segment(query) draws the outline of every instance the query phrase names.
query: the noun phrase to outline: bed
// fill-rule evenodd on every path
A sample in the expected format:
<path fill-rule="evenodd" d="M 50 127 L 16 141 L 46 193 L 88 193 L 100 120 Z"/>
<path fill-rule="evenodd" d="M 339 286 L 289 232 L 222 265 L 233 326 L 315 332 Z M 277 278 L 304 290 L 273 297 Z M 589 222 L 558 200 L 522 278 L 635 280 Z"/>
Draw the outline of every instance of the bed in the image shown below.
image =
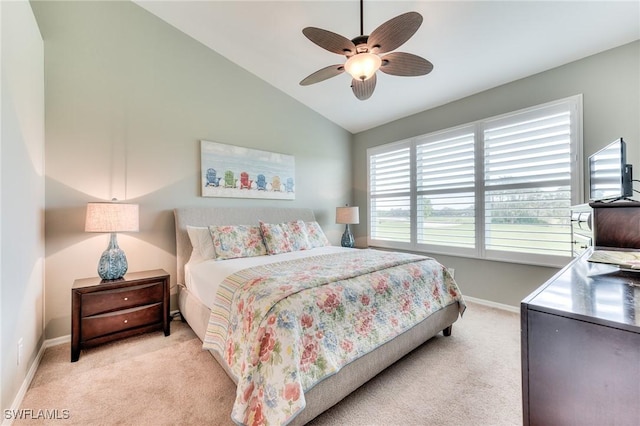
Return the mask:
<path fill-rule="evenodd" d="M 449 336 L 453 324 L 464 311 L 462 296 L 447 269 L 432 259 L 413 255 L 373 250 L 346 249 L 327 245 L 321 230 L 312 247 L 310 232 L 317 224 L 312 210 L 300 208 L 221 208 L 194 207 L 175 209 L 178 302 L 181 315 L 238 387 L 232 418 L 238 424 L 305 424 L 338 402 L 387 367 L 441 331 Z M 413 275 L 416 282 L 434 284 L 421 303 L 432 310 L 410 309 L 414 324 L 398 324 L 397 317 L 405 316 L 403 312 L 385 314 L 382 301 L 366 307 L 373 316 L 366 322 L 358 320 L 364 311 L 350 313 L 347 300 L 357 300 L 360 309 L 371 301 L 368 294 L 354 294 L 364 285 L 372 298 L 391 293 L 388 283 L 409 287 L 407 275 Z M 265 243 L 284 225 L 293 235 L 297 228 L 287 228 L 287 223 L 290 227 L 298 224 L 303 228 L 301 234 L 309 236 L 308 247 L 263 253 L 261 248 L 246 259 L 229 251 L 223 235 L 227 227 L 262 230 Z M 199 258 L 192 244 L 200 246 L 195 228 L 204 239 L 209 229 L 220 252 L 231 254 L 223 261 Z M 373 328 L 380 341 L 373 349 L 371 340 L 354 349 L 352 343 L 357 336 L 345 338 L 346 333 L 360 333 L 366 326 L 369 334 Z M 322 339 L 321 349 L 329 348 L 335 352 L 317 355 L 318 343 L 308 341 L 296 350 L 294 339 L 303 340 L 309 338 Z M 259 343 L 244 352 L 238 348 L 239 336 L 254 336 Z M 241 315 L 251 311 L 250 317 L 221 321 L 222 314 L 231 315 L 233 310 Z M 288 324 L 295 299 L 301 304 L 297 317 Z M 304 295 L 314 291 L 314 303 L 303 305 Z M 265 305 L 248 309 L 244 304 L 256 299 Z M 261 287 L 264 281 L 273 281 L 275 290 L 266 291 Z M 334 293 L 339 291 L 345 305 L 333 304 Z M 305 321 L 315 325 L 312 332 L 304 334 Z M 247 323 L 259 323 L 255 331 L 247 331 Z M 386 286 L 382 289 L 366 283 L 374 280 Z M 322 283 L 316 287 L 302 283 L 308 280 Z M 274 271 L 274 277 L 261 278 L 266 271 Z M 275 336 L 270 324 L 284 334 Z M 314 357 L 309 362 L 308 348 L 312 348 Z M 399 274 L 381 279 L 381 273 Z M 216 291 L 209 288 L 211 280 L 215 282 Z M 382 263 L 382 267 L 372 267 L 374 262 Z M 347 317 L 351 323 L 340 325 Z M 407 302 L 417 304 L 417 298 Z M 275 343 L 271 337 L 283 340 Z M 276 300 L 263 302 L 266 297 Z M 265 384 L 269 379 L 276 384 Z M 416 298 L 418 291 L 411 290 Z"/>

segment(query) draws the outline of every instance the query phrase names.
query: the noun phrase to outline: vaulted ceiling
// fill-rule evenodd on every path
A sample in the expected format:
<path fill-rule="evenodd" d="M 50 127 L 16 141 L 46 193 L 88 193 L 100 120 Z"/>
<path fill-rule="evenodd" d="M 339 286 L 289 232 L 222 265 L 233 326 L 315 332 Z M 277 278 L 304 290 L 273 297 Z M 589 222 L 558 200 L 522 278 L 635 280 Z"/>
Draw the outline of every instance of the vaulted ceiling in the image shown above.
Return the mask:
<path fill-rule="evenodd" d="M 417 11 L 425 18 L 414 36 L 397 50 L 422 56 L 434 64 L 434 70 L 424 77 L 399 77 L 378 73 L 377 87 L 372 97 L 365 101 L 356 100 L 350 88 L 351 78 L 346 73 L 307 87 L 298 85 L 304 77 L 323 67 L 344 62 L 345 57 L 328 52 L 309 41 L 302 33 L 303 27 L 312 26 L 332 31 L 351 39 L 360 35 L 360 1 L 154 1 L 136 0 L 137 4 L 267 82 L 349 131 L 355 133 L 422 111 L 640 39 L 640 1 L 384 1 L 372 0 L 364 2 L 364 33 L 369 34 L 380 24 L 404 12 Z"/>

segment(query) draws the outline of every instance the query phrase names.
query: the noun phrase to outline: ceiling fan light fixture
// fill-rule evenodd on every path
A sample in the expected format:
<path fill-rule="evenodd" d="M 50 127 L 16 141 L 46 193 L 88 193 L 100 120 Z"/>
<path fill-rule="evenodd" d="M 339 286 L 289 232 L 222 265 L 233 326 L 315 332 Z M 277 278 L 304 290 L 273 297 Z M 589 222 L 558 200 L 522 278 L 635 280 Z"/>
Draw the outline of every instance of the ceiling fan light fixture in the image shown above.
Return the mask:
<path fill-rule="evenodd" d="M 344 65 L 344 69 L 355 79 L 363 81 L 367 80 L 372 77 L 382 64 L 382 60 L 378 55 L 366 52 L 362 52 L 352 56 L 348 59 Z"/>

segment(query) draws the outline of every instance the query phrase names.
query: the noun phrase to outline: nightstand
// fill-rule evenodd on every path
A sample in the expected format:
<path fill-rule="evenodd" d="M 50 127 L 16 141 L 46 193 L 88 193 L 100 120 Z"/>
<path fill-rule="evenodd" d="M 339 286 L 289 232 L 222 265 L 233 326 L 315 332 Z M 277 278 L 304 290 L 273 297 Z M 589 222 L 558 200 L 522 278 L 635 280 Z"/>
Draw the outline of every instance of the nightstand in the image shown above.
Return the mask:
<path fill-rule="evenodd" d="M 75 280 L 72 290 L 71 363 L 79 359 L 81 349 L 90 347 L 133 335 L 162 329 L 167 337 L 170 333 L 169 298 L 170 284 L 170 276 L 165 270 L 159 269 L 126 274 L 123 278 L 115 280 L 102 280 L 98 277 Z"/>

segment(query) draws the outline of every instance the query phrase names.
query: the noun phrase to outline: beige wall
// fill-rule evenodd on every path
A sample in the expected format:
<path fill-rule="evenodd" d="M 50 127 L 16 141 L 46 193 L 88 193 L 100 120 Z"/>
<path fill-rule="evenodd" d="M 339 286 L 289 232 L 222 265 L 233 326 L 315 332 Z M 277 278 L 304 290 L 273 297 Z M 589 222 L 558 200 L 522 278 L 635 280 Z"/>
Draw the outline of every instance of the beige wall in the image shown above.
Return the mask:
<path fill-rule="evenodd" d="M 627 141 L 629 161 L 636 167 L 636 177 L 640 175 L 640 42 L 637 41 L 602 53 L 435 108 L 356 135 L 353 149 L 354 169 L 354 204 L 365 207 L 367 202 L 366 149 L 375 146 L 435 131 L 578 94 L 583 94 L 583 118 L 584 158 L 621 136 Z M 464 294 L 509 305 L 517 306 L 522 299 L 556 272 L 555 268 L 528 266 L 441 255 L 435 256 L 446 265 L 456 269 L 456 277 Z M 366 231 L 368 226 L 364 213 L 360 225 L 355 227 L 358 245 L 366 245 Z"/>
<path fill-rule="evenodd" d="M 1 406 L 3 410 L 12 406 L 43 341 L 44 270 L 44 225 L 44 67 L 43 44 L 30 4 L 25 1 L 12 2 L 0 2 L 1 40 L 1 95 L 0 196 L 0 360 Z M 22 338 L 22 357 L 18 360 L 18 342 Z"/>
<path fill-rule="evenodd" d="M 312 208 L 332 242 L 338 243 L 342 229 L 334 223 L 335 207 L 351 201 L 350 147 L 352 135 L 296 101 L 130 2 L 34 2 L 33 7 L 44 38 L 46 89 L 46 339 L 66 335 L 70 332 L 70 289 L 75 279 L 95 275 L 99 255 L 107 246 L 109 236 L 83 233 L 86 202 L 95 200 L 124 199 L 140 204 L 140 233 L 120 234 L 117 241 L 128 257 L 130 271 L 163 268 L 170 273 L 175 285 L 175 249 L 173 208 L 183 206 L 279 206 Z M 200 198 L 200 139 L 293 155 L 296 168 L 296 201 L 288 201 Z"/>

